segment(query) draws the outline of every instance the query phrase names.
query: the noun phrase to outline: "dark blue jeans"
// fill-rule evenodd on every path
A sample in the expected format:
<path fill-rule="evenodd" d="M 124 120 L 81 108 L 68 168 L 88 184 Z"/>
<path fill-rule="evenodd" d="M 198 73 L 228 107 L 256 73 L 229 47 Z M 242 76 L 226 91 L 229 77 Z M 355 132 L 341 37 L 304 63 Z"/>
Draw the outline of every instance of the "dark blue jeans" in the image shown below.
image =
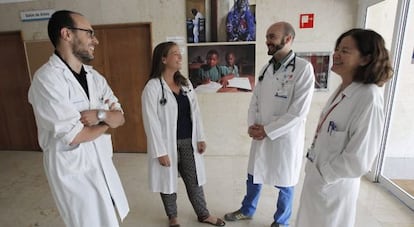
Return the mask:
<path fill-rule="evenodd" d="M 294 187 L 284 187 L 274 186 L 279 189 L 279 194 L 276 206 L 276 211 L 274 215 L 274 221 L 279 224 L 288 225 L 292 212 L 293 197 L 294 191 Z M 248 174 L 248 178 L 246 182 L 246 187 L 247 191 L 242 203 L 241 211 L 244 215 L 249 216 L 253 216 L 256 210 L 262 187 L 262 184 L 254 184 L 252 175 Z"/>

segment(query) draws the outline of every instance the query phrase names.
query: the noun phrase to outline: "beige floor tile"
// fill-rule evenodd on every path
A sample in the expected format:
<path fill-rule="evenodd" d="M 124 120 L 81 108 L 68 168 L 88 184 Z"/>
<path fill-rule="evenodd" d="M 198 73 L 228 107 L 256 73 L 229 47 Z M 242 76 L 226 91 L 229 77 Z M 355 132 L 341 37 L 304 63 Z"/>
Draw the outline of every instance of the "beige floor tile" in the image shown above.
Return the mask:
<path fill-rule="evenodd" d="M 42 164 L 42 153 L 36 152 L 0 151 L 0 226 L 15 227 L 59 227 L 64 226 L 55 207 L 45 176 Z M 121 154 L 114 154 L 114 162 L 122 179 L 129 202 L 131 211 L 120 227 L 162 227 L 167 226 L 167 222 L 159 195 L 149 191 L 147 181 L 147 158 L 145 154 Z M 204 188 L 209 209 L 212 214 L 222 217 L 226 213 L 238 209 L 245 192 L 245 183 L 247 164 L 247 157 L 217 156 L 205 156 L 208 181 Z M 363 179 L 359 198 L 357 219 L 355 227 L 414 227 L 414 212 L 408 208 L 392 195 L 378 184 L 377 185 Z M 250 227 L 268 227 L 271 223 L 278 191 L 272 187 L 265 185 L 259 203 L 257 212 L 253 220 L 229 223 L 225 226 Z M 198 223 L 196 217 L 186 194 L 184 185 L 180 179 L 178 194 L 178 205 L 180 222 L 182 227 L 207 227 L 208 225 Z M 299 205 L 299 198 L 303 179 L 303 175 L 296 189 L 292 225 L 294 224 L 296 212 Z"/>

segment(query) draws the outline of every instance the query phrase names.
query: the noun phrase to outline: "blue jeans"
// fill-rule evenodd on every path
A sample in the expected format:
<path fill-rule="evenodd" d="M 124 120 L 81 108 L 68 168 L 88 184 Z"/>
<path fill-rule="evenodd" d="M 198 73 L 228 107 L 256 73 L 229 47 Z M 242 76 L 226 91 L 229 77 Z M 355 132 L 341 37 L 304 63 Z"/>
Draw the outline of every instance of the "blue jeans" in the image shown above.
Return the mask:
<path fill-rule="evenodd" d="M 276 211 L 274 215 L 274 221 L 279 224 L 288 225 L 292 213 L 293 195 L 294 191 L 294 187 L 284 187 L 274 186 L 279 189 L 279 194 L 276 206 Z M 248 178 L 246 182 L 246 186 L 247 192 L 242 202 L 241 212 L 247 216 L 253 216 L 256 210 L 262 187 L 262 184 L 254 184 L 252 175 L 248 174 Z"/>

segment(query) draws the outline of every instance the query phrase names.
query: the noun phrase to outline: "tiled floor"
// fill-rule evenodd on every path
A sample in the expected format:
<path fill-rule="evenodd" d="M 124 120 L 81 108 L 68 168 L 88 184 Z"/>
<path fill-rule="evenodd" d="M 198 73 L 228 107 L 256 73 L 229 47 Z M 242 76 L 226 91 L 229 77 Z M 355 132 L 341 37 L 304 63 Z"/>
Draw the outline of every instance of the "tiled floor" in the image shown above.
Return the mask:
<path fill-rule="evenodd" d="M 42 153 L 34 152 L 0 151 L 0 226 L 9 227 L 61 227 L 63 224 L 56 209 L 45 178 L 42 165 Z M 147 179 L 146 154 L 115 154 L 114 159 L 126 191 L 131 210 L 121 227 L 167 227 L 167 222 L 159 195 L 148 190 Z M 221 216 L 228 212 L 239 208 L 241 199 L 244 194 L 244 181 L 247 162 L 247 157 L 219 156 L 206 156 L 206 161 L 208 180 L 205 189 L 208 205 L 211 213 Z M 387 191 L 380 186 L 363 180 L 359 199 L 357 216 L 356 227 L 414 227 L 414 212 L 409 209 Z M 225 226 L 245 227 L 249 226 L 260 227 L 268 227 L 272 221 L 272 215 L 274 211 L 274 204 L 277 194 L 277 190 L 269 186 L 265 186 L 261 197 L 256 215 L 252 220 L 234 223 L 229 223 Z M 183 227 L 202 227 L 207 225 L 198 223 L 186 195 L 182 182 L 181 180 L 178 195 L 179 218 Z M 297 187 L 292 224 L 294 223 L 300 192 L 302 187 L 301 182 Z"/>
<path fill-rule="evenodd" d="M 393 182 L 403 189 L 409 194 L 414 197 L 414 180 L 400 179 L 391 179 Z"/>

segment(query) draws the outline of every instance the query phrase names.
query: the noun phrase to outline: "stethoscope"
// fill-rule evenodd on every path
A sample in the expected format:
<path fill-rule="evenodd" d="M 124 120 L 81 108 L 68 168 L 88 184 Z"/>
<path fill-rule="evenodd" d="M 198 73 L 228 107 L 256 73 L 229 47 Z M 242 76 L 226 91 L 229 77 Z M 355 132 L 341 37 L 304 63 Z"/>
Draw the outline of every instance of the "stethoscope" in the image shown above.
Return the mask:
<path fill-rule="evenodd" d="M 293 57 L 285 67 L 285 72 L 290 66 L 291 68 L 291 72 L 294 72 L 296 67 L 296 63 L 295 65 L 296 59 L 296 55 L 295 53 Z M 262 81 L 267 70 L 273 63 L 274 62 L 273 57 L 269 60 L 268 64 L 261 74 L 258 79 L 260 83 Z"/>
<path fill-rule="evenodd" d="M 161 77 L 159 79 L 162 92 L 162 96 L 159 102 L 162 106 L 166 106 L 165 105 L 167 102 L 167 100 L 165 96 L 164 89 L 164 88 Z M 183 94 L 186 95 L 187 95 L 188 92 L 191 92 L 191 89 L 187 90 L 189 91 L 183 90 Z"/>
<path fill-rule="evenodd" d="M 162 96 L 159 102 L 161 102 L 159 103 L 163 106 L 167 103 L 167 99 L 165 98 L 164 89 L 164 88 L 161 77 L 159 77 L 159 79 L 162 91 Z"/>

